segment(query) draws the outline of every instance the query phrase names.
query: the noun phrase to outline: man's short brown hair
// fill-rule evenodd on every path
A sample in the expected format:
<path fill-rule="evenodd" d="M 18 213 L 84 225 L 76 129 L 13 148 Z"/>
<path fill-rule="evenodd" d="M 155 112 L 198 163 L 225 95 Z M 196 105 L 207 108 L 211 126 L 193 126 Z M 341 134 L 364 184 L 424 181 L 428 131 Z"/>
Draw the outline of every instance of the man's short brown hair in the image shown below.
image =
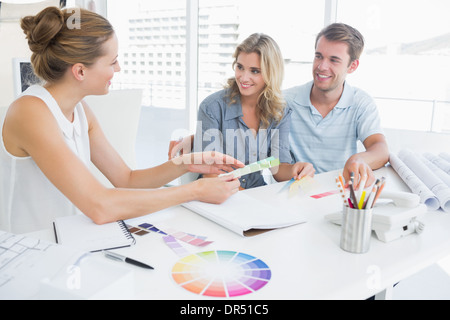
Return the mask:
<path fill-rule="evenodd" d="M 364 47 L 364 38 L 360 32 L 354 28 L 348 25 L 341 23 L 333 23 L 324 28 L 316 37 L 315 47 L 317 47 L 317 44 L 320 38 L 323 36 L 329 41 L 334 41 L 343 42 L 348 45 L 348 53 L 350 57 L 350 63 L 354 61 L 359 59 Z"/>

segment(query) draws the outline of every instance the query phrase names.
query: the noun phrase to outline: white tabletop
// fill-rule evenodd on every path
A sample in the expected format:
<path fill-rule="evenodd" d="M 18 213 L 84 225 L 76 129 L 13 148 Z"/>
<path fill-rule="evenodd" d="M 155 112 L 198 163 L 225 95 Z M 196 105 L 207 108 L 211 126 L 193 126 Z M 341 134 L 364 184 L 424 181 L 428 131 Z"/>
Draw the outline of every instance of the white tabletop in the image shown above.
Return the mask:
<path fill-rule="evenodd" d="M 271 231 L 251 237 L 242 237 L 180 206 L 171 208 L 130 221 L 134 223 L 147 222 L 161 228 L 168 227 L 193 234 L 207 236 L 213 243 L 203 248 L 182 244 L 191 253 L 214 250 L 226 250 L 246 253 L 262 260 L 269 266 L 272 275 L 267 285 L 255 292 L 234 299 L 364 299 L 369 297 L 434 263 L 450 254 L 450 216 L 441 211 L 427 212 L 423 220 L 426 226 L 422 234 L 415 233 L 388 243 L 379 241 L 373 233 L 369 252 L 362 254 L 356 254 L 343 251 L 340 247 L 340 227 L 323 219 L 325 214 L 335 212 L 342 208 L 341 197 L 337 194 L 318 199 L 298 196 L 288 197 L 287 193 L 277 194 L 285 183 L 281 183 L 243 191 L 252 196 L 276 205 L 281 210 L 287 206 L 300 211 L 313 206 L 315 212 L 308 212 L 308 222 L 298 225 Z M 136 236 L 137 244 L 131 247 L 115 250 L 120 253 L 152 265 L 155 270 L 147 270 L 129 265 L 127 267 L 133 270 L 135 278 L 135 293 L 137 299 L 212 299 L 188 291 L 178 285 L 172 278 L 172 268 L 180 258 L 164 242 L 161 235 L 152 232 L 144 236 Z M 408 191 L 407 187 L 389 166 L 376 171 L 377 177 L 385 176 L 387 180 L 385 190 Z M 315 176 L 314 180 L 318 182 L 312 194 L 317 194 L 335 189 L 336 171 Z M 53 237 L 51 231 L 44 231 L 33 235 L 49 240 Z"/>

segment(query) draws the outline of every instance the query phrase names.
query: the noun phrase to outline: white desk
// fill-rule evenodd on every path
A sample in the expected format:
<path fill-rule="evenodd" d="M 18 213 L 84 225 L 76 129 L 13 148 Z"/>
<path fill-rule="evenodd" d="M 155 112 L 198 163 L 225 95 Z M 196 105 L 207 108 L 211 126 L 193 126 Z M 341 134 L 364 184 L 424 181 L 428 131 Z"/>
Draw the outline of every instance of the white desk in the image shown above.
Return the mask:
<path fill-rule="evenodd" d="M 354 254 L 343 251 L 339 246 L 340 236 L 340 227 L 324 220 L 323 215 L 342 209 L 339 194 L 319 199 L 293 197 L 286 202 L 287 197 L 273 196 L 284 184 L 274 184 L 263 187 L 244 191 L 256 198 L 276 204 L 281 209 L 287 204 L 302 210 L 301 204 L 305 201 L 313 201 L 318 211 L 310 214 L 307 223 L 264 233 L 250 238 L 244 238 L 182 207 L 171 208 L 147 216 L 138 220 L 160 226 L 167 226 L 189 233 L 207 236 L 213 243 L 204 248 L 183 244 L 191 253 L 213 250 L 226 250 L 243 252 L 263 260 L 271 268 L 272 276 L 268 284 L 260 290 L 250 294 L 241 296 L 235 299 L 365 299 L 387 288 L 450 254 L 450 215 L 440 211 L 427 213 L 423 220 L 426 226 L 422 234 L 414 234 L 386 243 L 379 241 L 373 234 L 370 251 L 364 254 Z M 172 279 L 171 272 L 173 266 L 180 259 L 163 241 L 161 235 L 153 232 L 143 236 L 135 236 L 137 241 L 135 246 L 116 250 L 125 255 L 149 263 L 156 270 L 145 270 L 130 265 L 126 266 L 133 269 L 135 277 L 135 293 L 137 299 L 185 299 L 189 300 L 208 298 L 190 292 L 182 288 Z M 408 191 L 407 187 L 389 166 L 376 171 L 377 177 L 385 176 L 387 180 L 385 190 L 395 190 Z M 321 184 L 311 194 L 317 194 L 335 189 L 336 172 L 317 175 L 315 179 Z M 34 234 L 48 240 L 54 238 L 50 230 Z"/>

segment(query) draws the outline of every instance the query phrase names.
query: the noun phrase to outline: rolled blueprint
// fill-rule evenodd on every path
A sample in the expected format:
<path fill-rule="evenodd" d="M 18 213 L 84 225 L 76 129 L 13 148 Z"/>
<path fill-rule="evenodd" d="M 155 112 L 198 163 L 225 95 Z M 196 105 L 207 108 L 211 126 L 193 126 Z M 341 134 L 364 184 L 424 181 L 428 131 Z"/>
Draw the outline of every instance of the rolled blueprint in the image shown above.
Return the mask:
<path fill-rule="evenodd" d="M 400 177 L 406 184 L 410 188 L 413 193 L 419 195 L 421 203 L 424 203 L 429 208 L 433 210 L 437 210 L 440 206 L 437 198 L 434 194 L 417 176 L 403 161 L 398 158 L 395 154 L 391 153 L 389 162 L 394 169 Z"/>
<path fill-rule="evenodd" d="M 446 160 L 442 157 L 434 155 L 430 153 L 424 153 L 423 156 L 433 163 L 435 165 L 441 169 L 450 176 L 450 162 Z"/>
<path fill-rule="evenodd" d="M 449 187 L 450 187 L 450 174 L 447 174 L 441 167 L 437 166 L 435 162 L 431 161 L 430 158 L 426 157 L 425 156 L 421 156 L 421 158 L 422 162 L 428 166 L 430 170 L 434 173 Z"/>
<path fill-rule="evenodd" d="M 443 152 L 439 154 L 439 156 L 449 162 L 450 162 L 450 154 Z"/>
<path fill-rule="evenodd" d="M 445 212 L 450 212 L 450 188 L 434 173 L 423 163 L 417 155 L 410 151 L 404 149 L 399 152 L 398 156 L 416 175 L 432 192 L 436 197 L 439 201 L 440 206 Z"/>

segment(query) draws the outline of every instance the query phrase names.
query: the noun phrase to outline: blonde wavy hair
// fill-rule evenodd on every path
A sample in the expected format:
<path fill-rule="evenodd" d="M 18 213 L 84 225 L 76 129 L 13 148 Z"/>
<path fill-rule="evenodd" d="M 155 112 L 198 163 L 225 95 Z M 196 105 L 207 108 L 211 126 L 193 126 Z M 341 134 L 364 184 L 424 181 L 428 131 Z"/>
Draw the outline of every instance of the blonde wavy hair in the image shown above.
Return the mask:
<path fill-rule="evenodd" d="M 283 97 L 281 88 L 284 75 L 284 61 L 279 47 L 275 41 L 267 35 L 260 33 L 256 33 L 251 35 L 240 44 L 236 49 L 233 55 L 234 61 L 232 65 L 234 70 L 238 57 L 241 52 L 248 53 L 256 53 L 260 56 L 261 62 L 261 71 L 266 86 L 258 98 L 258 112 L 264 127 L 268 127 L 271 121 L 274 120 L 278 123 L 282 119 L 286 103 Z M 241 95 L 235 77 L 228 79 L 226 86 L 229 91 L 230 103 L 236 103 L 236 97 Z"/>

